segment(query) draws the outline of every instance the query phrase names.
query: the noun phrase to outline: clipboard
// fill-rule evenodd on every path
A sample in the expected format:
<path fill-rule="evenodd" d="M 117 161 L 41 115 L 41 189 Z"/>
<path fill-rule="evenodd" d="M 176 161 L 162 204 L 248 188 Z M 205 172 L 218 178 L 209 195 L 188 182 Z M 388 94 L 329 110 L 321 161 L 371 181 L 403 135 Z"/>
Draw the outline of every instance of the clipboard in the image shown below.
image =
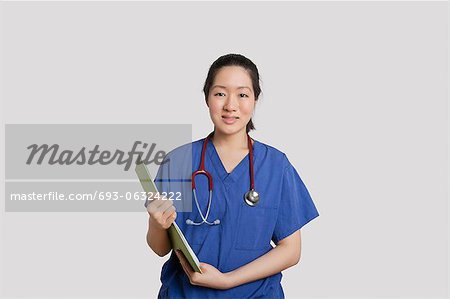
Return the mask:
<path fill-rule="evenodd" d="M 171 243 L 173 250 L 179 250 L 183 253 L 193 270 L 196 272 L 202 273 L 199 260 L 190 246 L 181 230 L 175 221 L 174 221 L 168 229 L 168 233 Z M 146 166 L 143 162 L 141 162 L 136 164 L 135 171 L 146 194 L 153 194 L 158 193 L 157 188 Z M 147 198 L 144 205 L 146 208 L 151 201 Z"/>

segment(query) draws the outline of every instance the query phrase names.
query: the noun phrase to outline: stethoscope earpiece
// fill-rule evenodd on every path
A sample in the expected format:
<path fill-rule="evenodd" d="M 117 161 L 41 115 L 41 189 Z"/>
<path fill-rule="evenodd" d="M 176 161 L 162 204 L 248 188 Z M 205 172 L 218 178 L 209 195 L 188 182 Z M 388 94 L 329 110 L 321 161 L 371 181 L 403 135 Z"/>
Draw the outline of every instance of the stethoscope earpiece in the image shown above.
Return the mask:
<path fill-rule="evenodd" d="M 207 221 L 203 220 L 203 221 L 198 223 L 194 222 L 190 219 L 187 219 L 186 222 L 187 225 L 200 225 L 204 223 L 206 223 L 210 225 L 217 225 L 221 223 L 222 222 L 218 219 L 217 219 L 213 222 L 211 223 Z"/>

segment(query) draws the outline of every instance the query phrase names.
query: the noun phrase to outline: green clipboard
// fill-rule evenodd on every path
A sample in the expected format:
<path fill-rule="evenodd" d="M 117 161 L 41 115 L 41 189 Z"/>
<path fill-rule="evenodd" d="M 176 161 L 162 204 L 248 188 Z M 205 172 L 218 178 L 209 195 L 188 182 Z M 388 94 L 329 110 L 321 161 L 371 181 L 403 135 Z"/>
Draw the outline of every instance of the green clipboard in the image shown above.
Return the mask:
<path fill-rule="evenodd" d="M 173 250 L 181 250 L 184 255 L 192 268 L 196 272 L 202 273 L 200 267 L 200 263 L 197 257 L 187 241 L 184 235 L 178 226 L 175 221 L 174 221 L 168 230 L 169 237 Z M 135 171 L 145 192 L 148 194 L 154 194 L 158 192 L 157 188 L 145 164 L 141 162 L 136 164 Z M 147 207 L 150 201 L 147 199 L 144 206 Z"/>

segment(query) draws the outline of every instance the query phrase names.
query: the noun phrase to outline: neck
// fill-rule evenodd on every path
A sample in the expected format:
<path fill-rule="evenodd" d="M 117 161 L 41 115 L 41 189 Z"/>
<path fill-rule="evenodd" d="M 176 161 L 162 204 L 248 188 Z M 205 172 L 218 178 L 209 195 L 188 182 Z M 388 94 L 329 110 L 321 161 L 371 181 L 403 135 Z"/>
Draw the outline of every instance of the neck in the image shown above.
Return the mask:
<path fill-rule="evenodd" d="M 215 130 L 214 134 L 212 138 L 212 142 L 214 143 L 214 146 L 219 147 L 231 149 L 237 149 L 248 148 L 248 143 L 247 134 L 245 130 L 243 130 L 234 134 L 228 135 L 230 134 L 224 134 L 216 130 Z"/>

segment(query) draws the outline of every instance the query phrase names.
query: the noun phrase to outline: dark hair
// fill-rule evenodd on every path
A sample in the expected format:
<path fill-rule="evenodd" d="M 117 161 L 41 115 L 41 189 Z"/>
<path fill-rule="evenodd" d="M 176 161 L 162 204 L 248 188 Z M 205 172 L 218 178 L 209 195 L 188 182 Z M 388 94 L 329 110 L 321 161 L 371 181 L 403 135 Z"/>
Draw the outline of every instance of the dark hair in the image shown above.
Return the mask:
<path fill-rule="evenodd" d="M 261 91 L 259 80 L 259 74 L 258 70 L 256 66 L 251 60 L 240 54 L 228 54 L 220 57 L 210 66 L 206 80 L 204 85 L 203 90 L 205 96 L 205 100 L 207 103 L 210 89 L 214 81 L 215 77 L 217 73 L 222 67 L 229 66 L 239 66 L 244 68 L 249 74 L 252 82 L 255 100 L 257 101 Z M 252 119 L 246 124 L 246 132 L 248 132 L 255 129 Z"/>

